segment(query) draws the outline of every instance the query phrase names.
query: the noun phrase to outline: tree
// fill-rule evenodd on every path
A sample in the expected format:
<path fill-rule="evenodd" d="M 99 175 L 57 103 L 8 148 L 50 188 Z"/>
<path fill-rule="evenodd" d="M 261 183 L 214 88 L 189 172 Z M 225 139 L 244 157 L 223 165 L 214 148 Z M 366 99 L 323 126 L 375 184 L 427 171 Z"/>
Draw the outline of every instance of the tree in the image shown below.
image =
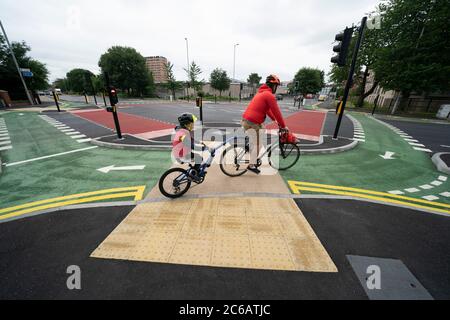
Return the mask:
<path fill-rule="evenodd" d="M 184 69 L 187 73 L 188 77 L 188 85 L 197 91 L 201 91 L 201 89 L 203 85 L 203 80 L 199 80 L 199 76 L 203 73 L 200 67 L 193 60 L 189 69 L 190 70 Z"/>
<path fill-rule="evenodd" d="M 228 90 L 230 87 L 231 81 L 229 77 L 227 75 L 226 71 L 225 71 L 221 69 L 217 68 L 211 73 L 210 78 L 211 87 L 219 91 L 220 98 L 222 95 L 222 91 Z"/>
<path fill-rule="evenodd" d="M 252 87 L 253 89 L 253 93 L 257 92 L 256 91 L 256 87 L 258 87 L 261 81 L 262 77 L 260 76 L 256 73 L 251 73 L 248 78 L 247 81 Z"/>
<path fill-rule="evenodd" d="M 24 78 L 29 90 L 42 90 L 48 88 L 48 70 L 44 64 L 26 55 L 32 50 L 25 42 L 13 42 L 11 46 L 20 68 L 29 68 L 33 74 L 33 78 Z M 15 65 L 10 53 L 9 49 L 4 39 L 0 34 L 0 88 L 9 92 L 12 99 L 25 99 L 26 95 Z"/>
<path fill-rule="evenodd" d="M 122 90 L 127 92 L 129 96 L 133 95 L 137 96 L 141 96 L 150 92 L 154 89 L 154 85 L 152 81 L 152 77 L 149 71 L 147 70 L 145 58 L 133 48 L 117 46 L 113 46 L 105 53 L 100 58 L 99 63 L 102 73 L 107 72 L 109 76 L 111 84 Z"/>
<path fill-rule="evenodd" d="M 324 72 L 320 70 L 312 68 L 301 68 L 297 73 L 294 78 L 294 84 L 297 80 L 299 83 L 299 88 L 300 92 L 304 95 L 311 93 L 316 93 L 320 91 L 325 85 L 324 78 Z"/>
<path fill-rule="evenodd" d="M 67 81 L 70 91 L 81 94 L 86 92 L 87 93 L 92 93 L 91 86 L 90 82 L 89 84 L 89 79 L 94 76 L 94 74 L 88 70 L 82 69 L 73 69 L 66 74 Z"/>
<path fill-rule="evenodd" d="M 168 62 L 165 66 L 168 77 L 168 81 L 165 85 L 167 89 L 171 92 L 174 99 L 176 99 L 176 91 L 182 88 L 182 83 L 176 80 L 173 70 L 173 66 L 174 66 L 172 63 Z"/>
<path fill-rule="evenodd" d="M 400 91 L 402 98 L 400 105 L 401 109 L 406 110 L 406 102 L 412 92 L 419 93 L 426 93 L 444 91 L 448 91 L 450 87 L 450 56 L 448 52 L 450 38 L 448 32 L 449 28 L 450 2 L 443 0 L 430 0 L 426 1 L 410 0 L 390 0 L 379 5 L 378 11 L 381 16 L 381 28 L 379 32 L 380 40 L 375 52 L 376 59 L 373 65 L 375 73 L 384 89 Z"/>

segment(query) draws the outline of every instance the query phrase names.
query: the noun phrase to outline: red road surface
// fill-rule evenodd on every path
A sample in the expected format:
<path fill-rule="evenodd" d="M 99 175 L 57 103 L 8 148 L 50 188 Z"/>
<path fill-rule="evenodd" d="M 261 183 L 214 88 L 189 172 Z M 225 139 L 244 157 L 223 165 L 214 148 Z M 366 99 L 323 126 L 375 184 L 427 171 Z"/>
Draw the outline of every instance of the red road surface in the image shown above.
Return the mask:
<path fill-rule="evenodd" d="M 150 119 L 119 112 L 118 114 L 121 130 L 123 133 L 136 134 L 144 133 L 146 132 L 162 130 L 174 128 L 174 125 L 172 124 Z M 112 113 L 109 113 L 104 110 L 94 111 L 76 111 L 72 113 L 80 117 L 91 121 L 112 129 L 115 129 L 115 126 Z"/>
<path fill-rule="evenodd" d="M 320 137 L 326 116 L 327 112 L 315 111 L 302 111 L 285 118 L 286 124 L 292 133 L 308 136 Z M 266 127 L 269 129 L 278 129 L 278 125 L 276 123 L 272 123 Z"/>

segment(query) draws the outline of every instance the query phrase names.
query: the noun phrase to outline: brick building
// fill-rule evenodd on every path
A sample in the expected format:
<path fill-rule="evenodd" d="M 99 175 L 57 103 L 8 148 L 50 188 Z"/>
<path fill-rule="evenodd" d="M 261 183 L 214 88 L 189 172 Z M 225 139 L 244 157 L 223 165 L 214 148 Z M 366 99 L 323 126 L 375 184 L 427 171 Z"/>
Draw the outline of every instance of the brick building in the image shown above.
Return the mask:
<path fill-rule="evenodd" d="M 166 65 L 168 61 L 165 57 L 159 56 L 152 56 L 150 57 L 146 57 L 146 65 L 149 71 L 151 71 L 153 75 L 155 83 L 167 83 L 168 79 L 168 76 L 165 64 Z"/>

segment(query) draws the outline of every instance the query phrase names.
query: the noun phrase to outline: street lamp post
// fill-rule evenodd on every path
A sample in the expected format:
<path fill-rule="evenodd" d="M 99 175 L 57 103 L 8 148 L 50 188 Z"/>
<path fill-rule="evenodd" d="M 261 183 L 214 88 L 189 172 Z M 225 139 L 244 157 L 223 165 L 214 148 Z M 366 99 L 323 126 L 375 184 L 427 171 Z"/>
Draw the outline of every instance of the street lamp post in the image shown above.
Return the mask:
<path fill-rule="evenodd" d="M 238 43 L 234 45 L 234 52 L 233 67 L 233 80 L 235 79 L 235 75 L 236 63 L 236 47 L 239 46 L 239 43 Z"/>
<path fill-rule="evenodd" d="M 34 105 L 33 101 L 29 92 L 26 84 L 24 79 L 17 61 L 11 46 L 5 30 L 1 21 L 0 22 L 0 26 L 4 35 L 6 43 L 7 43 L 11 55 L 15 65 L 19 74 L 19 76 L 23 85 L 28 99 L 31 105 Z"/>
<path fill-rule="evenodd" d="M 187 83 L 189 83 L 190 69 L 189 52 L 188 38 L 185 38 L 186 44 L 187 60 L 187 77 L 188 79 Z M 187 98 L 189 102 L 189 85 L 186 89 L 187 93 Z"/>

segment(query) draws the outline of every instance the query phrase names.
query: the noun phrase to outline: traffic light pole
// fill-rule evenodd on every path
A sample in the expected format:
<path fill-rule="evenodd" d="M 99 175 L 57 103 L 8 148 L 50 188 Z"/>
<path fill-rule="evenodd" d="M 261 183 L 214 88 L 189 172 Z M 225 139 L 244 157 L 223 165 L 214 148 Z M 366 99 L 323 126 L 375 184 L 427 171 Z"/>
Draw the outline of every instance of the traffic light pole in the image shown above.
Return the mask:
<path fill-rule="evenodd" d="M 118 139 L 122 139 L 122 135 L 119 121 L 117 113 L 117 108 L 114 100 L 112 96 L 110 83 L 108 74 L 106 72 L 105 75 L 105 79 L 108 91 L 112 112 L 117 134 L 118 135 Z"/>
<path fill-rule="evenodd" d="M 59 104 L 55 91 L 53 90 L 52 92 L 53 96 L 58 112 L 61 112 Z"/>
<path fill-rule="evenodd" d="M 367 17 L 364 17 L 361 22 L 361 25 L 359 29 L 359 34 L 357 42 L 354 51 L 351 65 L 344 93 L 344 95 L 336 127 L 334 134 L 333 139 L 337 139 L 345 109 L 349 94 L 352 84 L 353 80 L 353 76 L 359 51 L 363 38 L 364 30 L 366 26 L 367 21 Z"/>

